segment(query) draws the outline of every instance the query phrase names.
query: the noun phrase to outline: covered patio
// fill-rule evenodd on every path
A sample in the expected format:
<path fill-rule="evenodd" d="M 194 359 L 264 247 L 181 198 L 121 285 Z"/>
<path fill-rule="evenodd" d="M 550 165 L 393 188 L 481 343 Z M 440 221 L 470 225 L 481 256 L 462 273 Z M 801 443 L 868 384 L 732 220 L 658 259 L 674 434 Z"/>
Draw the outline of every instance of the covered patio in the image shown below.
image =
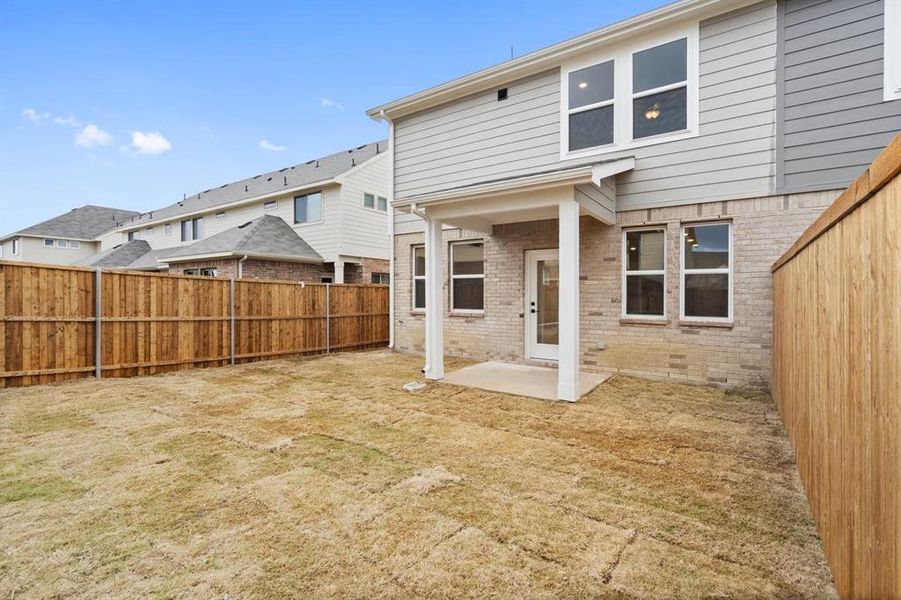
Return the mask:
<path fill-rule="evenodd" d="M 553 170 L 521 177 L 512 177 L 439 191 L 395 201 L 395 209 L 416 214 L 425 220 L 425 377 L 432 380 L 444 380 L 444 322 L 443 281 L 447 271 L 443 259 L 443 228 L 448 226 L 492 236 L 494 225 L 556 219 L 559 223 L 554 279 L 556 297 L 543 300 L 555 303 L 552 320 L 542 321 L 532 327 L 532 335 L 552 334 L 548 340 L 538 340 L 546 353 L 539 356 L 526 352 L 526 360 L 556 361 L 554 393 L 529 391 L 528 380 L 523 380 L 524 392 L 511 392 L 575 402 L 586 392 L 580 372 L 580 314 L 579 291 L 580 216 L 587 215 L 609 226 L 615 225 L 616 195 L 615 175 L 634 168 L 634 158 L 628 157 L 597 163 Z M 541 303 L 529 300 L 524 290 L 523 312 L 524 324 L 524 342 L 529 348 L 529 322 L 537 319 Z M 544 387 L 540 382 L 549 377 L 543 372 L 543 376 L 531 384 L 538 390 Z"/>
<path fill-rule="evenodd" d="M 478 389 L 547 400 L 557 400 L 558 371 L 550 367 L 505 363 L 494 360 L 464 367 L 448 373 L 441 381 L 445 383 Z M 580 396 L 587 394 L 610 377 L 612 373 L 595 373 L 582 371 L 579 375 Z"/>

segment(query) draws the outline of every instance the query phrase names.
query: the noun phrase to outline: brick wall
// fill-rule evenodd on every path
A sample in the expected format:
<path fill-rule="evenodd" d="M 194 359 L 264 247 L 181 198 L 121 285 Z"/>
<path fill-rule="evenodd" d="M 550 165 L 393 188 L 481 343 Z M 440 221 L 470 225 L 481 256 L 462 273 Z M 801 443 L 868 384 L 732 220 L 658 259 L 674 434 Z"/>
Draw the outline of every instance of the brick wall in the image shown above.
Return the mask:
<path fill-rule="evenodd" d="M 388 260 L 367 258 L 362 258 L 360 264 L 355 264 L 345 263 L 345 283 L 352 284 L 368 284 L 372 283 L 371 278 L 372 273 L 376 272 L 381 273 L 388 273 L 390 268 L 390 264 Z"/>
<path fill-rule="evenodd" d="M 585 216 L 581 221 L 580 239 L 581 361 L 584 370 L 612 370 L 636 375 L 729 386 L 769 387 L 770 378 L 772 281 L 769 267 L 840 192 L 818 192 L 617 213 L 618 224 L 612 228 Z M 495 226 L 492 237 L 453 229 L 444 232 L 445 240 L 485 239 L 485 309 L 483 317 L 448 315 L 448 284 L 444 281 L 445 351 L 448 355 L 513 362 L 526 362 L 523 310 L 524 254 L 527 249 L 557 248 L 557 224 L 555 220 Z M 733 285 L 734 318 L 731 327 L 691 325 L 679 322 L 679 240 L 681 223 L 721 218 L 732 222 L 734 262 Z M 654 325 L 633 324 L 622 320 L 622 227 L 645 225 L 665 225 L 667 252 L 666 277 L 668 321 Z M 424 349 L 424 317 L 411 311 L 411 245 L 423 242 L 422 233 L 395 236 L 395 345 L 400 352 L 423 353 Z M 447 265 L 447 243 L 443 259 Z"/>
<path fill-rule="evenodd" d="M 332 269 L 327 265 L 251 259 L 243 261 L 241 268 L 243 278 L 250 279 L 270 279 L 319 283 L 322 276 L 332 276 Z M 238 278 L 238 259 L 225 259 L 223 260 L 210 260 L 180 263 L 173 265 L 169 272 L 181 274 L 190 269 L 209 268 L 216 268 L 216 276 L 226 278 Z"/>

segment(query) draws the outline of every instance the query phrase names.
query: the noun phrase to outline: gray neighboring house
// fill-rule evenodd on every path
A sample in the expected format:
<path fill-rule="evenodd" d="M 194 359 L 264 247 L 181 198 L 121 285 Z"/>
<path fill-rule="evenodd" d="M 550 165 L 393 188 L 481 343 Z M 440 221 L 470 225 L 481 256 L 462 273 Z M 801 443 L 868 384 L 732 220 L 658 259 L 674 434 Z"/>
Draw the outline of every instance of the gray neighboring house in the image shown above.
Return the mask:
<path fill-rule="evenodd" d="M 100 237 L 128 220 L 141 215 L 135 211 L 91 205 L 85 205 L 48 220 L 7 235 L 0 238 L 0 258 L 7 260 L 38 263 L 73 264 L 85 259 L 100 251 Z"/>
<path fill-rule="evenodd" d="M 725 386 L 769 387 L 772 337 L 772 263 L 867 165 L 901 128 L 901 2 L 893 0 L 682 0 L 368 110 L 371 117 L 389 122 L 392 163 L 393 262 L 392 343 L 397 350 L 425 354 L 426 377 L 443 379 L 445 353 L 477 359 L 558 366 L 558 399 L 580 398 L 580 371 L 612 371 Z"/>

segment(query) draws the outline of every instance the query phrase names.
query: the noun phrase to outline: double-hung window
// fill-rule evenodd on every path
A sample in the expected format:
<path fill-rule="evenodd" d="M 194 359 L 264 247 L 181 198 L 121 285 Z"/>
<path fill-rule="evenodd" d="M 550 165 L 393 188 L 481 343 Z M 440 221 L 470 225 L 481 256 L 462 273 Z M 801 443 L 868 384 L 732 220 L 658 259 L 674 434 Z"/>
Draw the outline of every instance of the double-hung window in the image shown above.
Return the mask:
<path fill-rule="evenodd" d="M 425 299 L 425 247 L 421 245 L 413 247 L 412 251 L 413 269 L 413 310 L 425 310 Z"/>
<path fill-rule="evenodd" d="M 726 222 L 718 223 L 692 224 L 683 225 L 681 239 L 681 317 L 685 319 L 730 321 L 732 317 L 732 261 L 731 224 Z"/>
<path fill-rule="evenodd" d="M 687 129 L 687 91 L 688 86 L 687 61 L 687 38 L 682 38 L 635 53 L 632 58 L 632 139 L 638 139 Z"/>
<path fill-rule="evenodd" d="M 561 113 L 562 121 L 561 158 L 565 159 L 625 149 L 698 134 L 698 25 L 694 24 L 668 37 L 625 46 L 601 56 L 564 65 L 561 92 Z"/>
<path fill-rule="evenodd" d="M 623 246 L 624 265 L 623 286 L 623 316 L 630 318 L 665 318 L 666 293 L 665 268 L 665 231 L 662 227 L 624 231 Z"/>
<path fill-rule="evenodd" d="M 611 60 L 570 72 L 568 82 L 568 105 L 569 151 L 605 146 L 614 143 L 614 61 Z"/>
<path fill-rule="evenodd" d="M 296 224 L 309 223 L 314 223 L 322 221 L 322 200 L 320 191 L 304 195 L 294 197 L 294 221 Z"/>
<path fill-rule="evenodd" d="M 484 247 L 482 242 L 456 242 L 451 245 L 451 310 L 459 312 L 481 312 L 484 308 L 484 260 L 483 251 Z"/>

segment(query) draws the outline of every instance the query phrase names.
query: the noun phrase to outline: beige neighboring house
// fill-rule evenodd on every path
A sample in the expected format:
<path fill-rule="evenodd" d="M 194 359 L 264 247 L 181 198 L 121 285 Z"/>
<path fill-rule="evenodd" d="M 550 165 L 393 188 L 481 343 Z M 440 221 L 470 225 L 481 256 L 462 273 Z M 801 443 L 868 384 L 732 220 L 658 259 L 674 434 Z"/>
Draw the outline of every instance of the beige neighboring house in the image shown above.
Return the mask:
<path fill-rule="evenodd" d="M 14 261 L 68 265 L 76 263 L 89 257 L 100 251 L 102 236 L 127 220 L 140 215 L 138 212 L 114 208 L 90 205 L 86 205 L 37 224 L 7 235 L 0 238 L 0 259 Z"/>
<path fill-rule="evenodd" d="M 196 193 L 168 206 L 133 216 L 99 238 L 101 253 L 80 262 L 86 266 L 100 266 L 212 276 L 281 279 L 314 282 L 356 283 L 388 283 L 389 263 L 388 182 L 390 169 L 386 141 L 380 141 Z"/>

